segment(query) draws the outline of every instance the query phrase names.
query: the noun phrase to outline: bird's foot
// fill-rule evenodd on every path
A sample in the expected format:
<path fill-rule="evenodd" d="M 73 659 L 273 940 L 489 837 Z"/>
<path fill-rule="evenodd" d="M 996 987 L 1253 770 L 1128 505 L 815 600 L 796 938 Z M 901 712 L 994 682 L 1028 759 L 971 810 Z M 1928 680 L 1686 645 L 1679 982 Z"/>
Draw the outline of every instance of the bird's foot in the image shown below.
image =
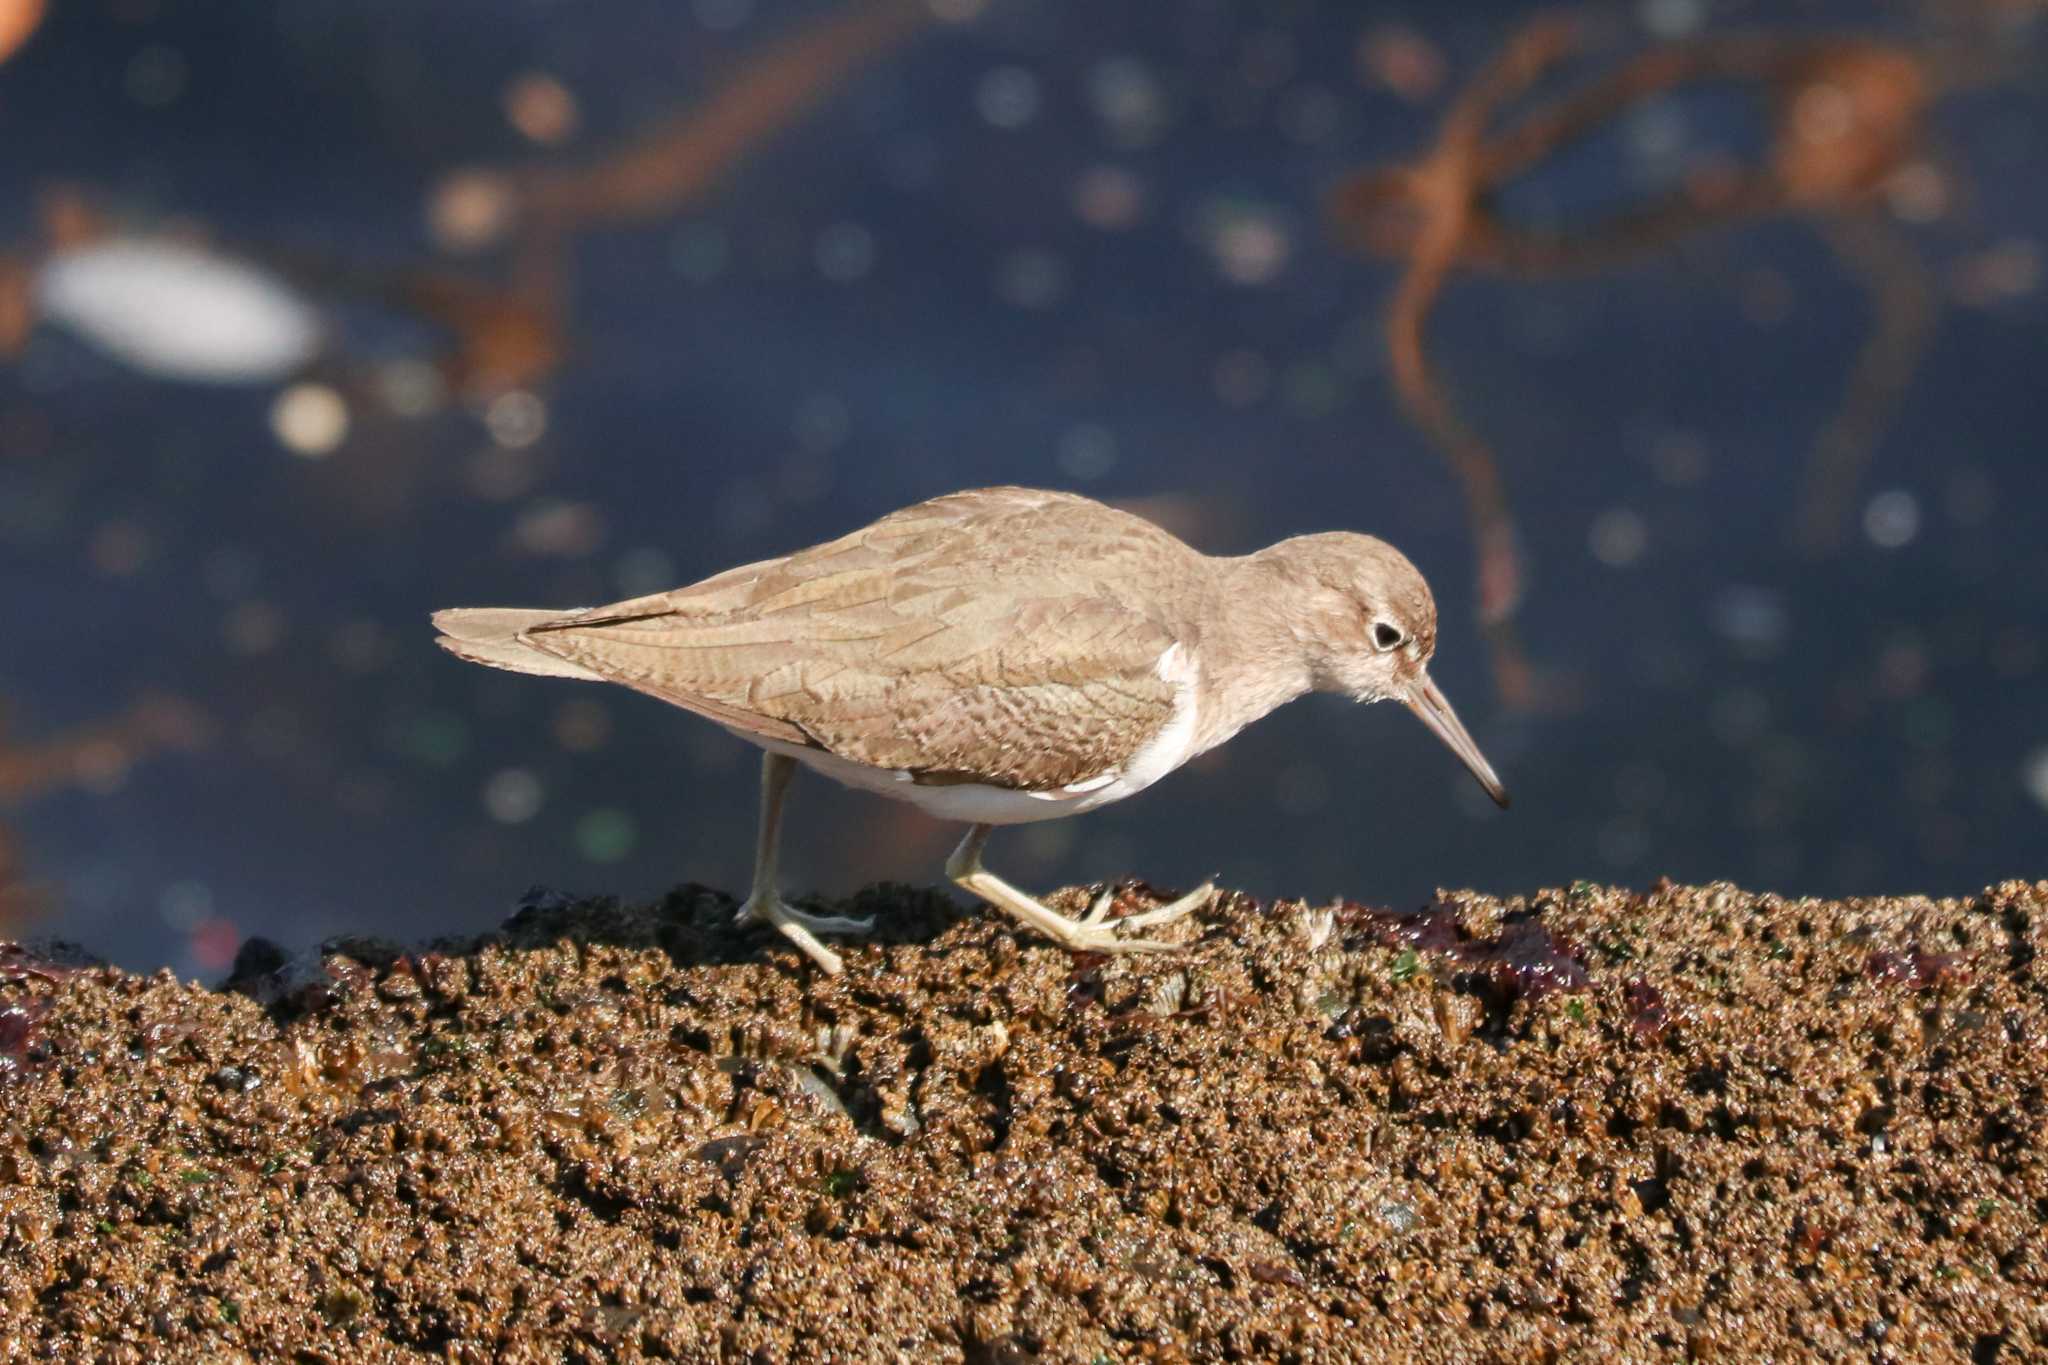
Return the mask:
<path fill-rule="evenodd" d="M 1126 937 L 1127 932 L 1173 922 L 1206 905 L 1214 895 L 1213 884 L 1208 884 L 1165 905 L 1138 914 L 1111 921 L 1107 916 L 1116 898 L 1116 889 L 1108 888 L 1098 895 L 1085 915 L 1076 920 L 1047 911 L 1050 921 L 1038 921 L 1037 926 L 1071 950 L 1112 953 L 1172 950 L 1180 945 L 1158 940 Z"/>
<path fill-rule="evenodd" d="M 1214 897 L 1216 888 L 1211 881 L 1178 898 L 1148 911 L 1122 918 L 1116 922 L 1124 928 L 1137 929 L 1153 925 L 1171 923 L 1207 905 Z M 1114 888 L 1108 888 L 1097 897 L 1083 923 L 1092 924 L 1103 922 L 1115 898 Z"/>
<path fill-rule="evenodd" d="M 957 885 L 1071 951 L 1112 953 L 1168 951 L 1180 946 L 1162 941 L 1124 936 L 1130 931 L 1171 922 L 1208 903 L 1215 891 L 1210 883 L 1164 906 L 1112 922 L 1108 917 L 1116 895 L 1110 889 L 1099 895 L 1085 915 L 1075 918 L 1057 912 L 984 868 L 980 857 L 992 826 L 977 823 L 947 860 L 946 874 Z"/>
<path fill-rule="evenodd" d="M 789 906 L 778 897 L 753 895 L 743 904 L 735 916 L 734 923 L 739 926 L 761 923 L 772 925 L 829 974 L 836 975 L 844 968 L 840 957 L 822 944 L 816 936 L 823 934 L 862 936 L 872 932 L 874 919 L 809 914 Z"/>
<path fill-rule="evenodd" d="M 861 936 L 872 933 L 875 922 L 873 917 L 857 918 L 811 914 L 797 909 L 777 900 L 773 902 L 777 910 L 763 910 L 761 901 L 751 897 L 735 914 L 734 925 L 743 926 L 755 923 L 794 923 L 812 932 Z"/>

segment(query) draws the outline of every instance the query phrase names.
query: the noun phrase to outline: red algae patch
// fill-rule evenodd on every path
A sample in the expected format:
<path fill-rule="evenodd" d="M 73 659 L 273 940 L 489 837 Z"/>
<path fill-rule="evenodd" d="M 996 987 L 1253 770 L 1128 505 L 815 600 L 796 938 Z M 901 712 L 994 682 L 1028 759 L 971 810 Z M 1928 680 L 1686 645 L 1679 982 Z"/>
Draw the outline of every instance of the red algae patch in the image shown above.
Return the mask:
<path fill-rule="evenodd" d="M 18 942 L 0 941 L 0 984 L 15 983 L 31 980 L 57 982 L 72 974 L 78 967 L 58 960 L 61 950 L 40 951 Z"/>
<path fill-rule="evenodd" d="M 35 1042 L 36 1028 L 48 1009 L 46 1001 L 32 999 L 0 1002 L 0 1086 L 20 1079 L 37 1065 L 40 1060 Z"/>
<path fill-rule="evenodd" d="M 2048 1354 L 2042 1227 L 2048 1208 L 2048 992 L 2037 970 L 2048 885 L 2012 882 L 1967 899 L 1788 900 L 1720 885 L 1633 892 L 1588 885 L 1502 901 L 1461 892 L 1418 912 L 1276 904 L 1226 894 L 1184 926 L 1174 955 L 1074 958 L 929 892 L 882 887 L 823 910 L 879 917 L 880 939 L 846 949 L 847 973 L 828 980 L 773 936 L 730 929 L 733 899 L 693 886 L 646 907 L 538 894 L 496 934 L 424 950 L 339 939 L 298 961 L 257 944 L 223 990 L 104 969 L 10 972 L 1 983 L 0 1358 L 11 1361 L 1194 1360 L 1854 1359 L 2016 1361 Z"/>

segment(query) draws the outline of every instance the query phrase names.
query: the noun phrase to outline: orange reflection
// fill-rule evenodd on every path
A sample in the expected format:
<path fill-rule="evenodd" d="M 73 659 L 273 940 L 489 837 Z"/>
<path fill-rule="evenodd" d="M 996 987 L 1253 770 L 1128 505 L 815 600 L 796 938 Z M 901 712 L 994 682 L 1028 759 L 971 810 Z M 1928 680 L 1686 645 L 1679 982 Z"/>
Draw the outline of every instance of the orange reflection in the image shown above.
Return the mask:
<path fill-rule="evenodd" d="M 1366 172 L 1338 187 L 1330 210 L 1355 243 L 1402 256 L 1407 265 L 1386 312 L 1386 340 L 1398 398 L 1407 416 L 1432 440 L 1463 489 L 1477 558 L 1478 610 L 1494 649 L 1496 682 L 1507 700 L 1531 698 L 1536 685 L 1513 637 L 1503 628 L 1522 596 L 1522 570 L 1516 534 L 1497 462 L 1487 443 L 1462 419 L 1432 369 L 1426 346 L 1427 319 L 1451 272 L 1491 223 L 1484 199 L 1494 186 L 1484 175 L 1488 128 L 1499 107 L 1525 93 L 1572 46 L 1572 31 L 1564 21 L 1544 18 L 1527 26 L 1479 72 L 1446 112 L 1435 145 L 1418 162 Z"/>
<path fill-rule="evenodd" d="M 22 804 L 35 797 L 70 786 L 105 788 L 119 783 L 134 766 L 156 753 L 168 750 L 194 751 L 210 741 L 212 727 L 201 711 L 182 698 L 150 694 L 110 720 L 82 726 L 36 744 L 13 743 L 0 728 L 0 806 Z"/>
<path fill-rule="evenodd" d="M 355 290 L 435 325 L 451 338 L 437 365 L 451 390 L 476 400 L 541 386 L 568 356 L 568 243 L 586 230 L 658 218 L 682 210 L 765 141 L 807 114 L 861 67 L 920 32 L 933 18 L 926 0 L 876 0 L 849 7 L 770 45 L 746 61 L 701 104 L 672 116 L 620 146 L 585 162 L 456 172 L 436 187 L 429 205 L 429 221 L 442 245 L 460 251 L 508 245 L 510 257 L 505 284 L 440 268 L 402 269 L 356 279 Z"/>
<path fill-rule="evenodd" d="M 19 355 L 35 323 L 33 303 L 33 268 L 28 258 L 20 252 L 0 251 L 0 359 L 10 359 Z"/>
<path fill-rule="evenodd" d="M 74 786 L 103 791 L 119 785 L 133 767 L 154 754 L 168 750 L 194 751 L 212 740 L 212 723 L 190 703 L 171 695 L 151 695 L 141 698 L 125 712 L 106 721 L 81 726 L 37 744 L 19 744 L 8 739 L 4 707 L 0 703 L 0 808 L 22 805 L 39 796 Z M 47 896 L 27 880 L 18 843 L 5 827 L 0 825 L 0 930 L 24 922 L 45 907 Z"/>
<path fill-rule="evenodd" d="M 429 213 L 438 239 L 451 248 L 509 247 L 506 281 L 434 267 L 385 267 L 343 262 L 311 252 L 258 248 L 236 258 L 271 271 L 328 305 L 363 302 L 422 320 L 446 337 L 433 363 L 448 391 L 482 403 L 505 393 L 533 390 L 550 379 L 569 354 L 567 244 L 584 230 L 671 215 L 707 190 L 764 141 L 802 118 L 870 60 L 895 48 L 934 22 L 927 0 L 866 0 L 774 41 L 745 61 L 705 100 L 589 161 L 456 173 L 435 190 Z M 17 353 L 36 322 L 35 276 L 56 254 L 106 239 L 113 232 L 86 195 L 65 186 L 39 196 L 40 239 L 26 250 L 0 253 L 0 359 Z M 526 106 L 570 99 L 566 91 L 530 76 L 512 91 L 526 127 L 539 116 Z M 365 388 L 346 356 L 317 356 L 311 367 L 349 392 Z M 9 10 L 0 0 L 0 36 Z"/>
<path fill-rule="evenodd" d="M 44 0 L 0 0 L 0 63 L 4 63 L 27 42 L 39 25 L 45 13 Z"/>
<path fill-rule="evenodd" d="M 457 173 L 437 188 L 432 214 L 450 245 L 491 246 L 512 232 L 547 245 L 597 225 L 612 225 L 670 215 L 701 194 L 765 140 L 797 121 L 870 60 L 900 45 L 932 21 L 932 10 L 925 0 L 876 0 L 848 7 L 771 45 L 745 62 L 700 105 L 674 115 L 622 145 L 586 163 Z"/>
<path fill-rule="evenodd" d="M 1450 105 L 1430 152 L 1406 165 L 1369 168 L 1340 183 L 1329 200 L 1329 214 L 1344 241 L 1404 264 L 1384 325 L 1397 395 L 1406 415 L 1432 440 L 1463 488 L 1475 547 L 1480 615 L 1494 641 L 1497 680 L 1508 699 L 1534 697 L 1533 676 L 1505 626 L 1523 594 L 1523 573 L 1504 485 L 1492 449 L 1462 418 L 1432 369 L 1425 342 L 1428 316 L 1454 268 L 1481 268 L 1532 276 L 1611 267 L 1705 230 L 1780 214 L 1808 218 L 1874 296 L 1874 330 L 1852 370 L 1841 406 L 1813 449 L 1797 525 L 1802 543 L 1819 550 L 1837 542 L 1864 465 L 1911 375 L 1935 311 L 1925 268 L 1878 211 L 1877 195 L 1909 166 L 1936 86 L 1924 57 L 1907 47 L 1860 37 L 1749 35 L 1705 38 L 1648 51 L 1494 129 L 1495 115 L 1576 52 L 1579 36 L 1567 20 L 1544 16 L 1524 26 Z M 1696 169 L 1673 191 L 1569 231 L 1524 229 L 1500 216 L 1495 199 L 1506 185 L 1657 96 L 1703 84 L 1735 85 L 1761 94 L 1769 137 L 1754 165 L 1730 158 Z"/>

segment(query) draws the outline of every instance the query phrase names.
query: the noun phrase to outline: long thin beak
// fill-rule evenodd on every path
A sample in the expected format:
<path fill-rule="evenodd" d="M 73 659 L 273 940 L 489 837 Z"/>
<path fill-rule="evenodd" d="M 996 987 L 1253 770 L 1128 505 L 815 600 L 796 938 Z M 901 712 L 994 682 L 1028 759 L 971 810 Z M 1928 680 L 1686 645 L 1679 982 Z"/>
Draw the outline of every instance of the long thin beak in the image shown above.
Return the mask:
<path fill-rule="evenodd" d="M 1423 672 L 1401 699 L 1464 763 L 1495 803 L 1502 808 L 1509 806 L 1509 798 L 1502 783 L 1459 719 L 1448 700 L 1427 674 Z"/>

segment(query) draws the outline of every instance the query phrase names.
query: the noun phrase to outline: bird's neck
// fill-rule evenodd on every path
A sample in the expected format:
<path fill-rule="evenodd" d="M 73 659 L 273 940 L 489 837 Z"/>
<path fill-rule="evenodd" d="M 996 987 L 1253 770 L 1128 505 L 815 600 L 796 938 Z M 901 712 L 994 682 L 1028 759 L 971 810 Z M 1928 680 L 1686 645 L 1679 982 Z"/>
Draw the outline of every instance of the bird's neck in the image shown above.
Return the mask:
<path fill-rule="evenodd" d="M 1286 613 L 1291 600 L 1288 586 L 1278 579 L 1270 564 L 1255 556 L 1213 559 L 1215 597 L 1208 613 L 1198 651 L 1202 670 L 1202 709 L 1198 716 L 1194 751 L 1200 753 L 1226 741 L 1250 723 L 1311 690 L 1313 677 L 1304 644 Z"/>

